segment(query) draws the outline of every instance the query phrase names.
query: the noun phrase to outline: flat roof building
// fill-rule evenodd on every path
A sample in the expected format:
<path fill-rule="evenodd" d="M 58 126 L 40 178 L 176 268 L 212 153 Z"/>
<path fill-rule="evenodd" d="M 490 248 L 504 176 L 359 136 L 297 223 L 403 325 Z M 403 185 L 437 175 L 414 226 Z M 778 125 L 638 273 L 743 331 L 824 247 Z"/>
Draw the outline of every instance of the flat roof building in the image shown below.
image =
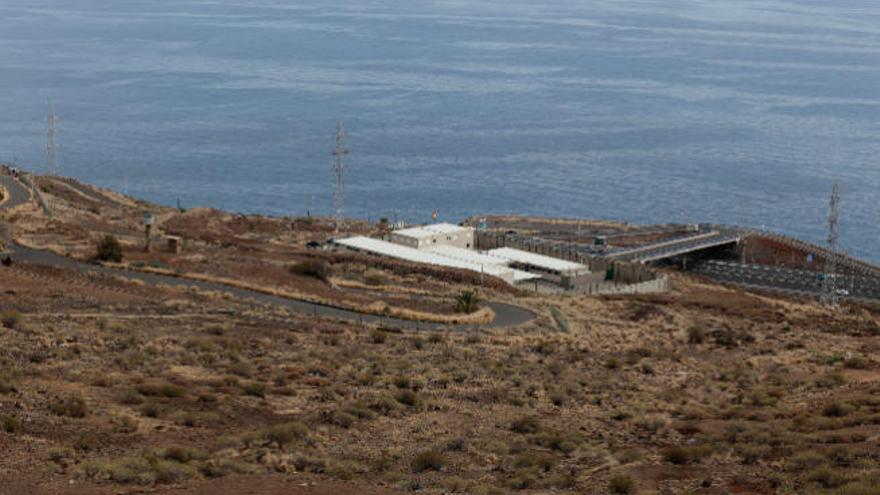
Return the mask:
<path fill-rule="evenodd" d="M 588 271 L 588 267 L 582 264 L 513 248 L 504 247 L 485 251 L 487 255 L 505 260 L 510 264 L 530 267 L 553 273 L 562 274 Z"/>
<path fill-rule="evenodd" d="M 440 246 L 451 246 L 466 249 L 474 248 L 474 229 L 470 227 L 464 227 L 447 223 L 438 223 L 392 231 L 390 239 L 393 243 L 417 249 L 425 249 Z"/>
<path fill-rule="evenodd" d="M 488 259 L 465 259 L 460 256 L 449 256 L 448 252 L 443 254 L 427 250 L 421 250 L 399 244 L 366 237 L 353 237 L 336 241 L 336 243 L 352 250 L 367 252 L 373 254 L 391 257 L 408 261 L 452 268 L 462 269 L 497 277 L 511 284 L 538 278 L 539 276 L 505 266 L 504 261 L 496 258 Z"/>

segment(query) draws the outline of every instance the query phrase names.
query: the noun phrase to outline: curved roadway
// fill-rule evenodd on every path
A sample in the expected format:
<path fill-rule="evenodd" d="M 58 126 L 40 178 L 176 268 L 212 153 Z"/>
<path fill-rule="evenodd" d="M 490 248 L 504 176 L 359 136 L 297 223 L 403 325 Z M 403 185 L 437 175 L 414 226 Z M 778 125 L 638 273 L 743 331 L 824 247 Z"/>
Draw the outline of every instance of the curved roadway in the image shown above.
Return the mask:
<path fill-rule="evenodd" d="M 384 326 L 409 329 L 446 329 L 463 330 L 479 328 L 499 328 L 523 324 L 535 318 L 535 314 L 529 310 L 518 306 L 497 302 L 486 303 L 495 313 L 495 319 L 489 324 L 450 325 L 438 323 L 421 322 L 374 315 L 303 301 L 275 296 L 257 291 L 239 288 L 217 283 L 207 282 L 156 274 L 123 270 L 85 263 L 50 252 L 22 247 L 9 240 L 7 247 L 14 260 L 81 271 L 89 271 L 113 275 L 121 275 L 152 285 L 163 284 L 171 286 L 197 287 L 204 290 L 228 292 L 239 298 L 246 298 L 286 308 L 298 313 L 320 317 L 336 318 L 364 323 L 372 323 Z M 8 176 L 4 176 L 10 197 L 5 206 L 11 208 L 27 202 L 30 196 L 26 189 L 19 183 Z"/>

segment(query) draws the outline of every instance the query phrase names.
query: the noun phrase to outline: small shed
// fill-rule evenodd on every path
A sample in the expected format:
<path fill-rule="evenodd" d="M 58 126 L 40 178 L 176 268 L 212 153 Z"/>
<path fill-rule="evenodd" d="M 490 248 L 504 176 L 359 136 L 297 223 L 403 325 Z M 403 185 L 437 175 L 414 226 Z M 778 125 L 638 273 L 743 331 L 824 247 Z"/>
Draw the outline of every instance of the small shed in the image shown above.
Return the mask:
<path fill-rule="evenodd" d="M 183 241 L 181 237 L 177 236 L 167 236 L 167 247 L 169 252 L 176 254 L 181 254 L 183 246 Z"/>

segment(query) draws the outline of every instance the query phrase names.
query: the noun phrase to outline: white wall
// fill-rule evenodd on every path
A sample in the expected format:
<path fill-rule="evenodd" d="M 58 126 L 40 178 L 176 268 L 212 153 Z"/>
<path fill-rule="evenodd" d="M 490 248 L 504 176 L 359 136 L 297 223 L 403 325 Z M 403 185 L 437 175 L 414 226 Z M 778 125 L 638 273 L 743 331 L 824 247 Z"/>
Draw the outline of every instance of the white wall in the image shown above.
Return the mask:
<path fill-rule="evenodd" d="M 470 227 L 465 229 L 447 234 L 439 233 L 424 237 L 417 238 L 408 236 L 398 233 L 391 232 L 391 242 L 419 249 L 423 249 L 440 245 L 452 246 L 467 249 L 474 249 L 474 230 Z"/>

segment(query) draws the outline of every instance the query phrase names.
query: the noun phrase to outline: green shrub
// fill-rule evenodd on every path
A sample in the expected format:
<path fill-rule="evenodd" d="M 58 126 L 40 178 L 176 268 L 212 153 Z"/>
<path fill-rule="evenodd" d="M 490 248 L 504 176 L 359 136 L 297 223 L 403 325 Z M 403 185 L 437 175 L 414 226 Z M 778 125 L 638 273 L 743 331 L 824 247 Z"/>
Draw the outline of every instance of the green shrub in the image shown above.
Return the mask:
<path fill-rule="evenodd" d="M 0 372 L 0 394 L 5 394 L 12 393 L 17 391 L 14 378 L 6 373 Z"/>
<path fill-rule="evenodd" d="M 296 440 L 302 439 L 307 437 L 309 431 L 306 425 L 298 421 L 283 423 L 274 425 L 262 430 L 260 436 L 266 441 L 276 443 L 281 446 L 289 444 Z"/>
<path fill-rule="evenodd" d="M 380 330 L 372 330 L 370 333 L 370 339 L 373 344 L 382 344 L 386 342 L 387 338 L 387 333 Z"/>
<path fill-rule="evenodd" d="M 380 273 L 376 272 L 367 272 L 364 278 L 366 284 L 372 286 L 377 286 L 386 285 L 387 283 L 385 276 Z"/>
<path fill-rule="evenodd" d="M 140 456 L 132 456 L 111 460 L 85 462 L 80 469 L 80 474 L 89 478 L 106 478 L 118 483 L 127 484 L 150 485 L 157 483 L 173 483 L 183 481 L 194 477 L 197 473 L 197 469 L 191 465 L 151 454 Z"/>
<path fill-rule="evenodd" d="M 844 417 L 848 415 L 852 411 L 852 407 L 850 405 L 838 402 L 833 402 L 828 404 L 824 407 L 822 412 L 824 416 L 829 417 Z"/>
<path fill-rule="evenodd" d="M 242 388 L 243 391 L 246 395 L 264 398 L 266 394 L 267 386 L 261 382 L 253 381 L 245 384 Z"/>
<path fill-rule="evenodd" d="M 570 327 L 567 319 L 557 306 L 550 306 L 550 311 L 555 321 L 560 332 L 564 332 L 565 333 L 569 332 Z"/>
<path fill-rule="evenodd" d="M 148 485 L 154 483 L 156 479 L 150 464 L 146 459 L 138 457 L 127 457 L 112 461 L 90 461 L 85 463 L 81 466 L 80 471 L 85 477 L 92 478 L 98 478 L 105 477 L 116 482 L 124 484 L 135 484 Z"/>
<path fill-rule="evenodd" d="M 533 416 L 527 416 L 514 421 L 511 426 L 511 430 L 517 433 L 526 434 L 536 433 L 542 429 L 538 418 Z"/>
<path fill-rule="evenodd" d="M 694 461 L 693 454 L 689 448 L 675 446 L 677 447 L 669 447 L 663 451 L 663 459 L 668 463 L 677 465 L 688 464 Z"/>
<path fill-rule="evenodd" d="M 455 303 L 455 312 L 470 314 L 477 311 L 481 302 L 481 299 L 475 291 L 465 290 L 456 296 Z"/>
<path fill-rule="evenodd" d="M 441 471 L 446 463 L 443 453 L 433 450 L 428 451 L 424 451 L 416 455 L 411 464 L 411 467 L 414 472 L 418 473 L 430 470 Z"/>
<path fill-rule="evenodd" d="M 556 464 L 558 460 L 557 457 L 549 453 L 530 451 L 519 454 L 516 458 L 514 464 L 518 468 L 537 468 L 545 472 L 549 472 Z"/>
<path fill-rule="evenodd" d="M 843 362 L 843 367 L 850 369 L 858 369 L 862 370 L 867 369 L 871 366 L 872 362 L 868 359 L 864 357 L 860 356 L 853 356 Z"/>
<path fill-rule="evenodd" d="M 170 460 L 156 460 L 150 463 L 157 483 L 174 483 L 186 480 L 194 477 L 197 472 L 196 468 L 192 466 Z"/>
<path fill-rule="evenodd" d="M 636 493 L 636 485 L 635 481 L 631 476 L 624 474 L 618 474 L 611 477 L 609 481 L 609 491 L 611 494 L 624 495 L 631 495 Z"/>
<path fill-rule="evenodd" d="M 701 327 L 695 326 L 689 328 L 687 336 L 688 343 L 693 344 L 702 344 L 705 340 L 705 332 Z"/>
<path fill-rule="evenodd" d="M 101 261 L 105 261 L 118 263 L 122 261 L 123 257 L 123 252 L 121 246 L 116 237 L 107 234 L 99 243 L 97 247 L 97 259 Z"/>
<path fill-rule="evenodd" d="M 418 394 L 412 390 L 406 389 L 400 389 L 395 394 L 395 399 L 400 403 L 410 407 L 415 407 L 420 405 L 421 400 Z"/>
<path fill-rule="evenodd" d="M 342 411 L 355 417 L 358 419 L 372 419 L 376 416 L 376 412 L 375 412 L 368 407 L 364 405 L 359 403 L 355 403 L 347 406 Z"/>
<path fill-rule="evenodd" d="M 10 433 L 16 433 L 22 431 L 22 424 L 20 419 L 15 416 L 10 415 L 8 416 L 3 416 L 0 420 L 0 425 L 5 432 Z"/>
<path fill-rule="evenodd" d="M 4 310 L 0 315 L 0 323 L 2 323 L 2 326 L 8 329 L 14 329 L 18 328 L 21 322 L 21 314 L 14 310 Z"/>
<path fill-rule="evenodd" d="M 164 449 L 159 453 L 162 458 L 182 463 L 187 463 L 196 460 L 203 460 L 208 457 L 207 453 L 197 448 L 181 446 L 172 446 Z"/>
<path fill-rule="evenodd" d="M 606 361 L 605 366 L 610 370 L 616 370 L 622 367 L 622 362 L 620 358 L 615 356 L 612 356 Z"/>
<path fill-rule="evenodd" d="M 358 419 L 357 417 L 347 412 L 343 411 L 337 411 L 333 416 L 333 423 L 343 428 L 348 429 L 356 423 Z"/>
<path fill-rule="evenodd" d="M 57 415 L 75 418 L 84 418 L 88 413 L 88 408 L 84 396 L 77 394 L 73 394 L 65 398 L 58 399 L 50 405 L 50 410 Z"/>
<path fill-rule="evenodd" d="M 186 395 L 186 390 L 182 387 L 169 382 L 149 382 L 140 384 L 136 387 L 136 391 L 144 396 L 151 397 L 155 397 L 178 398 Z"/>
<path fill-rule="evenodd" d="M 845 377 L 839 372 L 831 372 L 817 379 L 815 383 L 817 387 L 824 388 L 832 388 L 843 385 L 846 381 Z"/>
<path fill-rule="evenodd" d="M 145 417 L 153 418 L 157 418 L 161 416 L 162 412 L 160 405 L 154 402 L 149 402 L 141 406 L 140 410 L 141 414 Z"/>
<path fill-rule="evenodd" d="M 397 409 L 399 408 L 398 403 L 394 398 L 387 395 L 381 395 L 371 402 L 369 406 L 370 409 L 382 415 L 387 415 Z"/>
<path fill-rule="evenodd" d="M 298 262 L 289 266 L 289 271 L 294 274 L 314 278 L 326 282 L 331 274 L 327 263 L 322 260 L 310 259 Z"/>
<path fill-rule="evenodd" d="M 829 489 L 838 487 L 844 484 L 848 481 L 846 477 L 836 470 L 828 466 L 822 466 L 810 471 L 807 475 L 807 481 L 821 485 L 824 488 Z"/>
<path fill-rule="evenodd" d="M 211 478 L 217 478 L 232 474 L 245 474 L 254 472 L 253 467 L 245 463 L 231 459 L 223 458 L 219 459 L 212 459 L 201 464 L 199 467 L 200 472 L 205 476 Z"/>

